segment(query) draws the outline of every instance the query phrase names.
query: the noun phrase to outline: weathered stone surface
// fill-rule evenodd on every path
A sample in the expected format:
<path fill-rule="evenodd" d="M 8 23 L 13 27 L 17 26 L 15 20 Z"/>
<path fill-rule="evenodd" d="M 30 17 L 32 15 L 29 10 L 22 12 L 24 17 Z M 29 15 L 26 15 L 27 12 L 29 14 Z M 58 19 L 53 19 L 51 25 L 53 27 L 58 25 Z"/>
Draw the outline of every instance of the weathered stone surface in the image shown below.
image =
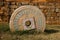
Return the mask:
<path fill-rule="evenodd" d="M 27 6 L 22 6 L 16 9 L 13 13 L 10 19 L 10 24 L 9 22 L 10 28 L 10 29 L 12 32 L 15 31 L 21 31 L 26 30 L 37 29 L 35 30 L 39 31 L 43 32 L 45 29 L 45 24 L 46 26 L 45 22 L 45 18 L 44 15 L 40 10 L 40 9 L 34 6 L 26 5 Z M 28 23 L 26 24 L 30 26 L 27 26 L 25 24 L 26 21 L 29 21 L 32 23 L 30 25 L 29 22 L 26 22 Z"/>

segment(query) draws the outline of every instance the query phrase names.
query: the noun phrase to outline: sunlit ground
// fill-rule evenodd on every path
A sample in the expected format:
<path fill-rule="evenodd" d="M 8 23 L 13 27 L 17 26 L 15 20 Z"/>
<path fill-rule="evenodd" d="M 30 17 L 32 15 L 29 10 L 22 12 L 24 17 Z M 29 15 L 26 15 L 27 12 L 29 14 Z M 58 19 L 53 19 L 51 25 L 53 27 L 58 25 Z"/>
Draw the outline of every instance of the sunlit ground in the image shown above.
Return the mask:
<path fill-rule="evenodd" d="M 10 32 L 10 30 L 8 24 L 0 24 L 0 40 L 60 40 L 60 26 L 55 26 L 57 25 L 53 26 L 55 25 L 48 25 L 46 26 L 46 30 L 42 33 L 37 33 L 33 31 L 27 32 L 13 32 L 15 33 Z"/>

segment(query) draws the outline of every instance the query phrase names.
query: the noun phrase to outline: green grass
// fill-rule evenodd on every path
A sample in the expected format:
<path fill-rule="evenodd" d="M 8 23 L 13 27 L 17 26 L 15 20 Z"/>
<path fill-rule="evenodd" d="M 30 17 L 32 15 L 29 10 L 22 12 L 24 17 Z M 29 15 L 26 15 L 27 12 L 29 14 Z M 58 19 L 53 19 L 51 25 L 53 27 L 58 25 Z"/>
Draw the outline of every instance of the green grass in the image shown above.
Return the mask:
<path fill-rule="evenodd" d="M 42 33 L 36 33 L 34 30 L 30 31 L 18 32 L 13 32 L 15 33 L 10 32 L 9 25 L 7 24 L 0 24 L 0 40 L 60 40 L 60 26 L 51 25 L 47 25 L 45 31 Z"/>

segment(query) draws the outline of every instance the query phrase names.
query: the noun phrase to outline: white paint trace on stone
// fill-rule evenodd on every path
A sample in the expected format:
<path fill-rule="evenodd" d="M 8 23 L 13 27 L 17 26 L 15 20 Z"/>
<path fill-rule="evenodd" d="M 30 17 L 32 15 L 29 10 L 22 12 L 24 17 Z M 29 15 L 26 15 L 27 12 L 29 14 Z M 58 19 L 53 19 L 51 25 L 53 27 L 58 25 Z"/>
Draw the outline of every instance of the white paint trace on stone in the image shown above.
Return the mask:
<path fill-rule="evenodd" d="M 31 11 L 27 9 L 28 10 L 24 10 L 17 14 L 14 20 L 15 20 L 14 23 L 15 29 L 17 30 L 18 29 L 17 26 L 18 26 L 17 22 L 21 16 L 25 15 L 24 14 L 28 15 L 30 12 L 30 14 L 33 13 L 37 15 L 38 15 L 40 14 L 36 11 Z M 39 26 L 42 26 L 42 22 L 41 18 L 39 18 L 38 23 Z M 19 14 L 20 14 L 20 15 L 19 16 Z"/>

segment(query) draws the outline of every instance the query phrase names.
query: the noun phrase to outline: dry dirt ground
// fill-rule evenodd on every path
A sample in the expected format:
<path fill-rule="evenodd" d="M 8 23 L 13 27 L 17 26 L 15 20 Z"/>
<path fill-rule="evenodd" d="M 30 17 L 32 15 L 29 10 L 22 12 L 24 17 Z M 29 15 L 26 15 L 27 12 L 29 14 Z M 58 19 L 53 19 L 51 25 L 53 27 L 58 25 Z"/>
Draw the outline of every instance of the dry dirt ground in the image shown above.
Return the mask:
<path fill-rule="evenodd" d="M 10 32 L 8 24 L 0 24 L 0 40 L 60 40 L 60 26 L 56 25 L 47 25 L 45 31 L 42 33 L 35 33 L 37 32 L 33 31 L 25 32 L 27 31 L 23 32 L 13 32 L 15 33 Z"/>

